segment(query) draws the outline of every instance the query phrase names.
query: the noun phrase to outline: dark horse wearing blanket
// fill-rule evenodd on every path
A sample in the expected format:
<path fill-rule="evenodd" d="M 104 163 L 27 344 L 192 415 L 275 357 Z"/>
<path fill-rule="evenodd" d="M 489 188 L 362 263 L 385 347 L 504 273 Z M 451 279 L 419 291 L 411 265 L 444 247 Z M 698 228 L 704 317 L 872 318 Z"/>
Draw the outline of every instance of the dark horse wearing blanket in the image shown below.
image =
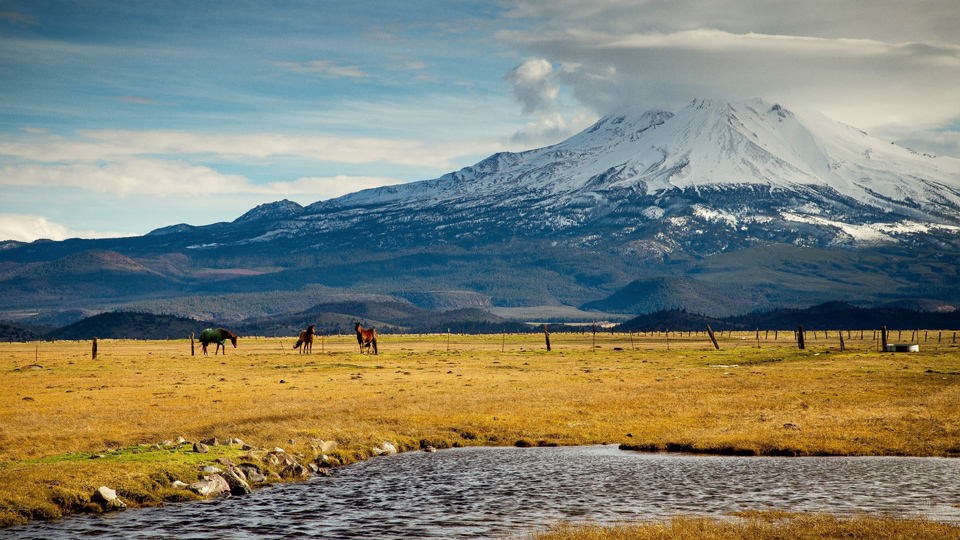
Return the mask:
<path fill-rule="evenodd" d="M 365 345 L 368 349 L 372 345 L 374 354 L 378 354 L 377 345 L 377 334 L 376 330 L 372 328 L 368 329 L 363 329 L 358 321 L 355 325 L 357 334 L 357 338 L 361 353 L 363 353 Z"/>
<path fill-rule="evenodd" d="M 216 356 L 222 346 L 225 354 L 226 349 L 225 346 L 225 342 L 228 338 L 236 349 L 238 336 L 227 330 L 222 328 L 217 329 L 205 329 L 200 335 L 200 341 L 204 355 L 207 355 L 207 345 L 214 342 L 217 343 L 217 347 L 215 351 Z"/>
<path fill-rule="evenodd" d="M 306 353 L 312 353 L 312 345 L 314 341 L 315 331 L 314 325 L 310 325 L 307 330 L 304 331 L 299 334 L 299 338 L 293 348 L 298 348 L 301 354 Z"/>

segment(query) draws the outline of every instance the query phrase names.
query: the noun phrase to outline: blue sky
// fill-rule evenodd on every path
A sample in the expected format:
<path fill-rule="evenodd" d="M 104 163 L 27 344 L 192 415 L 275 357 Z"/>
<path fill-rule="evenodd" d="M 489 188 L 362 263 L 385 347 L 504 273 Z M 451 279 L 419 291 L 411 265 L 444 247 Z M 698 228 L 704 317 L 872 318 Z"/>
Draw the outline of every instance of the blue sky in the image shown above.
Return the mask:
<path fill-rule="evenodd" d="M 256 204 L 287 198 L 305 204 L 369 187 L 432 178 L 474 163 L 496 151 L 527 149 L 560 141 L 608 113 L 625 107 L 678 109 L 695 97 L 738 99 L 760 97 L 795 108 L 814 109 L 877 135 L 921 150 L 960 157 L 960 14 L 954 0 L 804 0 L 787 4 L 770 0 L 613 0 L 391 1 L 183 2 L 0 0 L 0 240 L 139 234 L 173 223 L 203 224 L 234 219 Z"/>

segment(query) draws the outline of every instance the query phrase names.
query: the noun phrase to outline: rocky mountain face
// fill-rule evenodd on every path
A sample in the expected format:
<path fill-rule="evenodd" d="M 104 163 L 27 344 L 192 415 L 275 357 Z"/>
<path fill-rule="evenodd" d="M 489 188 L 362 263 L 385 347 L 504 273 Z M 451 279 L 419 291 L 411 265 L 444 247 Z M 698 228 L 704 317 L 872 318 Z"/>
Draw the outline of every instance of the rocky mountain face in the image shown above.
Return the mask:
<path fill-rule="evenodd" d="M 416 303 L 420 292 L 454 291 L 448 298 L 489 299 L 493 305 L 579 304 L 603 298 L 640 277 L 683 276 L 722 290 L 709 291 L 686 285 L 683 296 L 671 299 L 669 281 L 659 281 L 656 305 L 671 307 L 705 298 L 734 304 L 714 311 L 725 315 L 785 302 L 873 299 L 940 298 L 945 290 L 959 297 L 956 264 L 960 251 L 960 160 L 918 154 L 819 115 L 792 112 L 781 106 L 757 99 L 738 103 L 697 99 L 679 112 L 654 111 L 607 116 L 574 137 L 553 146 L 519 153 L 502 153 L 436 179 L 362 191 L 305 206 L 285 200 L 256 207 L 232 222 L 203 226 L 173 225 L 136 238 L 34 243 L 0 249 L 1 279 L 16 279 L 18 267 L 36 281 L 44 263 L 92 249 L 116 251 L 144 268 L 111 262 L 114 271 L 152 279 L 179 294 L 203 292 L 191 279 L 191 267 L 258 268 L 217 284 L 218 292 L 245 294 L 315 285 L 412 298 Z M 763 254 L 783 245 L 802 248 L 771 269 Z M 623 293 L 611 305 L 642 306 Z M 757 263 L 735 270 L 743 260 Z"/>

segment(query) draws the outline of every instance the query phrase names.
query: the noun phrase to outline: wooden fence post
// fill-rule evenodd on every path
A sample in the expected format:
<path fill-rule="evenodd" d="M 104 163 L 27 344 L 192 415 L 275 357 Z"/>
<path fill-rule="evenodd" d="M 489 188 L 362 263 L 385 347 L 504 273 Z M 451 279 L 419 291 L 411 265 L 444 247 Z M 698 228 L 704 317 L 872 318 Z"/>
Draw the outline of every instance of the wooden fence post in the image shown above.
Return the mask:
<path fill-rule="evenodd" d="M 594 324 L 593 327 L 593 332 L 592 351 L 596 353 L 596 346 L 595 342 L 596 336 L 596 324 Z"/>
<path fill-rule="evenodd" d="M 708 326 L 707 324 L 707 331 L 710 338 L 714 345 L 716 350 L 719 350 L 720 348 L 713 331 L 709 324 Z"/>
<path fill-rule="evenodd" d="M 881 326 L 881 352 L 886 352 L 887 348 L 888 341 L 887 330 L 886 326 Z"/>
<path fill-rule="evenodd" d="M 797 334 L 797 338 L 798 346 L 801 351 L 805 349 L 804 337 L 803 326 L 798 324 Z"/>
<path fill-rule="evenodd" d="M 551 351 L 550 338 L 548 329 L 547 324 L 543 325 L 547 351 L 549 352 Z"/>
<path fill-rule="evenodd" d="M 845 346 L 844 339 L 842 333 L 842 331 L 838 332 L 838 333 L 840 341 L 840 352 L 844 352 L 845 350 Z"/>
<path fill-rule="evenodd" d="M 632 330 L 630 333 L 631 346 L 631 350 L 635 350 L 634 342 L 633 337 Z"/>
<path fill-rule="evenodd" d="M 191 356 L 195 356 L 195 343 L 194 341 L 195 333 L 191 333 L 190 338 L 191 352 Z"/>
<path fill-rule="evenodd" d="M 92 344 L 92 359 L 96 361 L 97 355 L 97 337 L 93 337 Z"/>

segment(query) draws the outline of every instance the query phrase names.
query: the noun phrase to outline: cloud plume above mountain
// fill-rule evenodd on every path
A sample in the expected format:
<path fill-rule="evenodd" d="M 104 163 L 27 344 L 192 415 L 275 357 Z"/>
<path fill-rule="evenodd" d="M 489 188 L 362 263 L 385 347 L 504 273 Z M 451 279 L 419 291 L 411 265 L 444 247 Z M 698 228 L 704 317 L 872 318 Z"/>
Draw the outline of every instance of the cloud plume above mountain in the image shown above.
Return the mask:
<path fill-rule="evenodd" d="M 498 37 L 556 68 L 552 82 L 569 87 L 576 99 L 602 114 L 630 105 L 675 110 L 694 97 L 742 99 L 756 96 L 822 112 L 849 124 L 890 135 L 934 127 L 949 131 L 960 127 L 960 101 L 955 90 L 960 87 L 960 11 L 952 0 L 921 0 L 916 2 L 808 1 L 785 3 L 761 0 L 705 2 L 604 0 L 587 4 L 570 1 L 518 0 L 510 14 L 514 17 L 538 22 L 531 29 L 502 31 Z"/>

